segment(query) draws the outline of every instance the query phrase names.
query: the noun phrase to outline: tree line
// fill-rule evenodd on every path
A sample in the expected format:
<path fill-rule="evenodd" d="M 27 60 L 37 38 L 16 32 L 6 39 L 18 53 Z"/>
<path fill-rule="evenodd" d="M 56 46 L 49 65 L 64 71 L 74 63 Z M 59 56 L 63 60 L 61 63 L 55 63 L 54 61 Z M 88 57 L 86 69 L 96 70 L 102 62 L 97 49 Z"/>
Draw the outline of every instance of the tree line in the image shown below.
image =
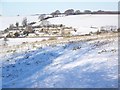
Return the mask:
<path fill-rule="evenodd" d="M 56 11 L 51 13 L 51 15 L 58 15 L 63 14 L 68 15 L 72 15 L 85 14 L 119 14 L 120 12 L 118 11 L 107 11 L 99 10 L 97 11 L 85 10 L 82 12 L 79 10 L 69 9 L 67 10 L 62 13 L 58 10 L 56 10 Z"/>

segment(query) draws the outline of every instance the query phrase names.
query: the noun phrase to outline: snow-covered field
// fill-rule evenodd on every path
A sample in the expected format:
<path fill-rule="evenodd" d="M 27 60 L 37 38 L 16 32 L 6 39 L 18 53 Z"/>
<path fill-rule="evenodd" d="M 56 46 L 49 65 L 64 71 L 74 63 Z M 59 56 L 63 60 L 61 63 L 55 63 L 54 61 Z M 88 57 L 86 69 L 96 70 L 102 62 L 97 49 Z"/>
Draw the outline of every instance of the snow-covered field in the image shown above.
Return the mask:
<path fill-rule="evenodd" d="M 38 41 L 42 41 L 43 39 L 46 40 L 49 38 L 7 38 L 8 41 L 6 42 L 8 45 L 9 46 L 19 45 L 25 42 L 29 42 L 27 43 Z M 4 39 L 2 39 L 4 38 L 0 39 L 0 45 L 3 45 L 4 43 Z"/>
<path fill-rule="evenodd" d="M 59 44 L 36 49 L 37 50 L 28 50 L 24 52 L 22 52 L 5 55 L 4 58 L 1 58 L 2 64 L 1 68 L 2 66 L 2 87 L 5 88 L 11 87 L 14 88 L 18 88 L 22 87 L 27 88 L 51 88 L 49 87 L 58 88 L 97 88 L 113 88 L 118 87 L 118 41 L 117 34 L 116 36 L 103 38 L 93 39 L 95 40 L 90 40 L 90 38 L 87 40 L 83 40 L 76 42 L 72 42 L 64 44 Z"/>
<path fill-rule="evenodd" d="M 25 17 L 27 18 L 28 23 L 31 22 L 35 22 L 33 21 L 38 22 L 38 16 L 19 16 L 9 17 L 1 16 L 0 19 L 0 24 L 1 22 L 0 29 L 1 30 L 3 30 L 9 27 L 11 25 L 9 24 L 14 24 L 15 26 L 16 22 L 19 22 L 19 25 L 22 25 L 22 22 Z"/>
<path fill-rule="evenodd" d="M 8 38 L 8 46 L 3 46 L 3 39 L 0 39 L 0 67 L 2 70 L 2 87 L 5 88 L 51 88 L 49 87 L 58 88 L 113 88 L 118 87 L 118 40 L 117 33 L 106 33 L 104 34 L 88 36 L 82 36 L 65 38 L 57 40 L 50 41 L 50 40 L 44 42 L 40 41 L 44 38 Z M 73 15 L 75 16 L 70 16 L 60 17 L 48 19 L 52 25 L 53 24 L 63 24 L 67 26 L 72 26 L 72 27 L 77 29 L 77 34 L 83 34 L 96 31 L 101 27 L 104 26 L 117 26 L 118 28 L 118 15 Z M 3 22 L 0 26 L 0 30 L 2 30 L 10 26 L 8 25 L 11 24 L 15 24 L 17 21 L 21 25 L 24 16 L 19 16 L 15 17 L 0 17 L 0 23 Z M 28 16 L 28 22 L 38 22 L 35 24 L 39 24 L 38 16 Z"/>
<path fill-rule="evenodd" d="M 77 32 L 73 34 L 84 34 L 88 33 L 92 31 L 93 32 L 97 31 L 97 30 L 101 28 L 99 27 L 106 26 L 114 26 L 118 27 L 118 15 L 98 15 L 100 14 L 96 15 L 92 15 L 89 14 L 85 15 L 73 15 L 69 16 L 59 17 L 48 19 L 48 21 L 52 24 L 62 24 L 68 26 L 72 26 L 72 27 L 77 29 Z M 3 30 L 7 28 L 7 26 L 8 28 L 10 24 L 14 24 L 14 26 L 16 22 L 19 22 L 19 25 L 21 25 L 24 17 L 27 17 L 28 22 L 38 22 L 34 25 L 38 25 L 42 22 L 39 22 L 38 16 L 18 16 L 14 17 L 0 17 L 0 23 L 1 21 L 0 30 Z M 93 27 L 95 28 L 90 28 Z"/>
<path fill-rule="evenodd" d="M 77 29 L 77 33 L 76 31 L 77 35 L 78 33 L 80 34 L 84 34 L 88 33 L 92 31 L 93 32 L 95 32 L 103 26 L 114 26 L 118 27 L 118 15 L 101 15 L 97 14 L 99 15 L 74 15 L 70 16 L 62 17 L 53 18 L 49 19 L 50 22 L 54 24 L 62 24 L 68 26 L 70 26 Z M 95 27 L 96 28 L 91 28 L 91 27 Z"/>

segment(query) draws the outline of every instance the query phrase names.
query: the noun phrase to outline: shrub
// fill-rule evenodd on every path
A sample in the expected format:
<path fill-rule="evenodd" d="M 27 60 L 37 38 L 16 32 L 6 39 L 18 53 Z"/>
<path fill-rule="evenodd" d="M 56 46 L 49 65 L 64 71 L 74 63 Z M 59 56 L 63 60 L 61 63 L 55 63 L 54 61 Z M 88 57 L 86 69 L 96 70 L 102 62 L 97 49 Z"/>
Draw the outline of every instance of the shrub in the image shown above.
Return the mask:
<path fill-rule="evenodd" d="M 14 37 L 12 33 L 10 33 L 5 37 L 9 38 L 13 38 Z"/>
<path fill-rule="evenodd" d="M 24 31 L 23 34 L 28 36 L 29 32 L 28 31 Z"/>
<path fill-rule="evenodd" d="M 23 19 L 22 23 L 23 27 L 27 26 L 27 18 L 26 17 L 24 18 Z"/>
<path fill-rule="evenodd" d="M 118 28 L 117 31 L 120 32 L 120 28 Z"/>
<path fill-rule="evenodd" d="M 102 33 L 98 30 L 96 33 L 97 35 Z"/>
<path fill-rule="evenodd" d="M 50 40 L 57 40 L 57 37 L 53 36 L 48 39 Z"/>
<path fill-rule="evenodd" d="M 16 22 L 16 26 L 18 29 L 19 23 L 19 22 Z"/>
<path fill-rule="evenodd" d="M 46 39 L 41 40 L 44 41 L 46 41 Z"/>
<path fill-rule="evenodd" d="M 11 30 L 15 27 L 13 26 L 15 25 L 11 24 L 10 23 L 9 30 Z"/>
<path fill-rule="evenodd" d="M 14 35 L 15 37 L 19 37 L 21 35 L 17 32 L 15 32 Z"/>

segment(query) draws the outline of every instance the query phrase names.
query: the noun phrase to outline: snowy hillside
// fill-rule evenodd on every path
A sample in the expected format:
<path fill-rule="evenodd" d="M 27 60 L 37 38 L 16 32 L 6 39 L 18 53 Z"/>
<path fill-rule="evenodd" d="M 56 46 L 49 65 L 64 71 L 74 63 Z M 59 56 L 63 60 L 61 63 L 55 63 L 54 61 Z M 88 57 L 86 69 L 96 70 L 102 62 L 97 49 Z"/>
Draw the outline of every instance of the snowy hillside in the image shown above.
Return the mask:
<path fill-rule="evenodd" d="M 113 88 L 117 87 L 118 83 L 118 54 L 118 43 L 117 34 L 112 36 L 112 37 L 108 35 L 107 37 L 105 33 L 105 35 L 101 36 L 103 38 L 91 39 L 90 40 L 90 35 L 87 40 L 82 40 L 75 42 L 71 42 L 67 43 L 48 46 L 36 49 L 37 50 L 28 50 L 24 52 L 18 52 L 20 53 L 15 52 L 11 54 L 5 55 L 4 58 L 1 58 L 2 64 L 2 87 L 5 88 L 11 87 L 14 88 L 18 88 L 22 87 L 27 88 L 48 88 L 52 87 L 57 88 L 96 88 Z"/>
<path fill-rule="evenodd" d="M 94 31 L 93 32 L 98 30 L 100 27 L 105 26 L 114 26 L 118 27 L 118 15 L 101 15 L 97 14 L 99 15 L 73 15 L 69 16 L 59 17 L 48 19 L 48 22 L 49 20 L 51 24 L 63 24 L 67 26 L 72 26 L 72 27 L 77 29 L 78 30 L 77 33 L 74 34 L 80 33 L 79 34 L 89 33 L 90 31 Z M 14 26 L 16 22 L 19 22 L 20 26 L 24 17 L 27 17 L 29 23 L 30 22 L 38 22 L 34 25 L 38 25 L 42 22 L 39 22 L 38 17 L 39 16 L 17 16 L 15 17 L 0 17 L 0 21 L 1 25 L 0 26 L 0 30 L 3 30 L 7 28 L 7 26 L 8 28 L 10 24 L 14 24 Z M 93 28 L 90 27 L 95 27 Z"/>
<path fill-rule="evenodd" d="M 32 38 L 8 38 L 7 37 L 8 41 L 2 38 L 0 40 L 0 68 L 2 68 L 2 87 L 5 88 L 114 88 L 118 87 L 118 32 L 108 32 L 104 33 L 87 35 L 82 35 L 66 37 L 57 37 L 51 41 L 50 37 Z M 102 27 L 106 27 L 109 28 L 110 26 L 114 27 L 114 26 L 118 27 L 118 16 L 116 15 L 72 15 L 70 16 L 51 18 L 47 20 L 52 24 L 61 24 L 65 25 L 69 27 L 70 26 L 77 29 L 77 30 L 78 31 L 73 34 L 85 34 L 90 32 L 94 32 L 98 30 Z M 20 26 L 22 22 L 22 21 L 25 16 L 9 17 L 2 17 L 1 15 L 0 20 L 0 30 L 7 28 L 10 24 L 14 24 L 18 21 Z M 37 22 L 37 23 L 33 25 L 38 25 L 42 22 L 39 22 L 38 17 L 39 16 L 27 16 L 28 23 L 29 22 Z"/>
<path fill-rule="evenodd" d="M 71 26 L 77 29 L 79 31 L 76 31 L 80 34 L 84 34 L 85 32 L 85 34 L 90 32 L 93 31 L 93 32 L 97 31 L 100 27 L 105 26 L 114 26 L 118 27 L 118 15 L 73 15 L 71 16 L 61 17 L 53 18 L 49 19 L 50 22 L 54 24 L 63 24 L 67 26 Z M 95 28 L 90 28 L 93 27 Z"/>

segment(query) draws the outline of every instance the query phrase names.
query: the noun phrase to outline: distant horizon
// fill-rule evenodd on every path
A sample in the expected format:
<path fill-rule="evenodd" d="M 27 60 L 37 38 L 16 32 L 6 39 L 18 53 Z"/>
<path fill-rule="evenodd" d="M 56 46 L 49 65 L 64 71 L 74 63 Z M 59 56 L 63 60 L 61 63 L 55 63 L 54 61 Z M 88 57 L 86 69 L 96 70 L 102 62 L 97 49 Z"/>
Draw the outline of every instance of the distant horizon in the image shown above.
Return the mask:
<path fill-rule="evenodd" d="M 80 10 L 82 13 L 85 10 L 96 11 L 100 10 L 107 11 L 118 11 L 118 3 L 116 2 L 39 2 L 41 3 L 35 2 L 2 2 L 4 3 L 0 3 L 1 8 L 0 11 L 0 15 L 5 16 L 18 16 L 16 15 L 25 16 L 39 14 L 49 14 L 57 10 L 58 10 L 62 13 L 67 10 L 69 9 Z"/>

